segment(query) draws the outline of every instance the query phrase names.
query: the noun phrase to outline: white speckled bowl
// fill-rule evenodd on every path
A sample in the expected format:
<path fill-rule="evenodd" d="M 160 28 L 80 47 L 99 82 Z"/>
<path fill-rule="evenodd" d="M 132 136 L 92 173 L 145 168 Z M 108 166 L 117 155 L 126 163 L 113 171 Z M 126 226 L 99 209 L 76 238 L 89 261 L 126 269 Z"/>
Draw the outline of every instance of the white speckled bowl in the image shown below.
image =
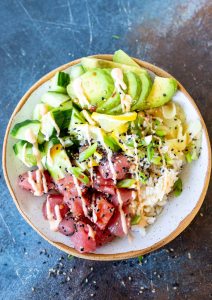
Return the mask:
<path fill-rule="evenodd" d="M 210 144 L 207 131 L 205 124 L 197 107 L 193 100 L 179 82 L 179 90 L 173 100 L 180 103 L 186 113 L 188 121 L 194 119 L 198 119 L 201 121 L 203 128 L 202 151 L 199 159 L 191 164 L 186 165 L 181 175 L 184 185 L 183 192 L 179 197 L 171 199 L 165 207 L 163 211 L 155 223 L 148 228 L 146 236 L 142 238 L 139 233 L 135 233 L 132 241 L 130 244 L 127 238 L 120 239 L 116 239 L 112 242 L 98 249 L 95 253 L 85 254 L 80 254 L 73 249 L 68 238 L 58 233 L 50 232 L 47 221 L 43 220 L 42 209 L 43 197 L 36 198 L 31 194 L 20 189 L 17 184 L 17 176 L 27 170 L 20 161 L 16 159 L 13 153 L 12 147 L 14 140 L 10 137 L 9 132 L 15 123 L 31 117 L 35 103 L 39 102 L 41 96 L 48 88 L 48 84 L 51 77 L 59 70 L 65 70 L 80 62 L 80 60 L 76 60 L 60 67 L 46 75 L 30 88 L 28 92 L 23 97 L 18 104 L 10 119 L 5 136 L 3 150 L 3 166 L 5 178 L 10 192 L 19 211 L 24 218 L 39 234 L 53 245 L 66 252 L 73 255 L 88 259 L 99 260 L 114 260 L 125 259 L 145 254 L 161 247 L 171 241 L 187 227 L 200 209 L 206 193 L 209 181 L 211 168 L 211 155 Z M 136 59 L 141 66 L 160 76 L 169 77 L 170 75 L 161 69 L 150 64 Z M 98 55 L 95 57 L 112 60 L 112 55 Z"/>

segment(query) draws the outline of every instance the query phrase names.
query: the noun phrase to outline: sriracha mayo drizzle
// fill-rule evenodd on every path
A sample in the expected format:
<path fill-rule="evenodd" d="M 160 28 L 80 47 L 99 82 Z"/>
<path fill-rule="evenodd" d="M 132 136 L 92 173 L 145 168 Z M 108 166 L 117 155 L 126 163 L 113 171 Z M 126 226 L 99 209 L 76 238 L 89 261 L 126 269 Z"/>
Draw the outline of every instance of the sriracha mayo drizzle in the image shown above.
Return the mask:
<path fill-rule="evenodd" d="M 49 114 L 49 119 L 52 125 L 55 129 L 57 133 L 57 137 L 62 145 L 64 148 L 65 146 L 63 139 L 62 139 L 59 137 L 60 133 L 60 129 L 53 117 L 51 113 L 49 111 L 48 116 Z"/>
<path fill-rule="evenodd" d="M 48 109 L 46 105 L 44 104 L 40 104 L 39 109 L 40 115 L 43 116 L 48 113 Z"/>
<path fill-rule="evenodd" d="M 87 225 L 89 231 L 88 232 L 88 237 L 93 238 L 91 239 L 95 240 L 95 233 L 91 226 L 88 224 Z"/>
<path fill-rule="evenodd" d="M 27 163 L 26 158 L 26 153 L 27 143 L 25 143 L 23 147 L 23 149 L 21 159 L 27 167 L 29 167 L 31 166 Z"/>
<path fill-rule="evenodd" d="M 73 180 L 77 190 L 78 196 L 81 200 L 82 201 L 82 205 L 83 211 L 86 217 L 88 215 L 88 211 L 86 206 L 85 199 L 83 198 L 80 186 L 79 186 L 77 178 L 73 175 L 71 176 L 73 176 Z"/>
<path fill-rule="evenodd" d="M 122 208 L 123 204 L 123 202 L 121 196 L 121 195 L 118 189 L 116 189 L 117 197 L 119 204 L 119 210 L 121 218 L 122 225 L 123 231 L 126 235 L 128 232 L 128 230 L 126 220 L 125 213 L 124 213 Z"/>
<path fill-rule="evenodd" d="M 73 83 L 73 87 L 76 95 L 79 101 L 80 106 L 84 107 L 85 105 L 88 108 L 90 108 L 90 102 L 89 104 L 88 100 L 84 94 L 84 92 L 82 86 L 82 80 L 79 76 L 79 78 L 76 78 Z"/>
<path fill-rule="evenodd" d="M 139 201 L 141 201 L 141 191 L 140 182 L 139 175 L 138 164 L 139 166 L 138 153 L 137 144 L 134 136 L 132 136 L 134 144 L 135 158 L 136 174 L 136 179 L 137 189 L 137 193 Z"/>
<path fill-rule="evenodd" d="M 118 68 L 113 68 L 111 72 L 111 75 L 114 80 L 115 87 L 118 92 L 120 95 L 122 110 L 124 112 L 129 112 L 131 107 L 132 101 L 132 97 L 129 95 L 124 93 L 124 90 L 128 89 L 123 79 L 123 74 L 122 70 Z"/>
<path fill-rule="evenodd" d="M 90 170 L 91 184 L 93 187 L 93 164 L 92 166 L 93 161 L 92 157 L 89 158 L 90 166 Z M 86 133 L 89 146 L 91 146 L 91 141 L 89 129 L 89 125 L 87 123 L 86 129 Z"/>
<path fill-rule="evenodd" d="M 54 213 L 51 212 L 51 209 L 50 204 L 48 198 L 47 199 L 46 204 L 46 208 L 47 218 L 49 222 L 50 228 L 50 230 L 55 231 L 59 230 L 58 229 L 59 224 L 62 220 L 62 217 L 61 217 L 59 205 L 55 205 L 54 210 L 56 218 L 55 220 L 54 217 Z"/>

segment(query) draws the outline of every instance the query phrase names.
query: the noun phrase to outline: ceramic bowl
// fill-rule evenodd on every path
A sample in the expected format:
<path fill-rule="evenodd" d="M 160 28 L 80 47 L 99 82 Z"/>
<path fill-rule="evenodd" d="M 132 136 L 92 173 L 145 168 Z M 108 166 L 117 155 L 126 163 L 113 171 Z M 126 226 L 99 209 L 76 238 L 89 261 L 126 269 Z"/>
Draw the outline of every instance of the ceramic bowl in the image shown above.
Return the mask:
<path fill-rule="evenodd" d="M 15 158 L 12 148 L 14 141 L 9 134 L 11 129 L 15 123 L 31 117 L 34 106 L 39 101 L 42 94 L 48 89 L 49 81 L 57 71 L 66 70 L 72 66 L 80 62 L 80 58 L 60 67 L 54 70 L 43 77 L 31 87 L 19 102 L 12 115 L 6 131 L 3 148 L 3 166 L 5 179 L 13 199 L 20 213 L 27 222 L 45 239 L 51 244 L 69 254 L 87 259 L 98 260 L 115 260 L 126 259 L 142 255 L 157 249 L 163 246 L 172 240 L 182 232 L 191 222 L 199 210 L 203 202 L 208 187 L 211 167 L 211 153 L 209 139 L 206 127 L 202 117 L 194 101 L 181 84 L 179 82 L 179 90 L 173 100 L 181 104 L 186 114 L 188 121 L 191 120 L 199 119 L 203 127 L 202 150 L 200 158 L 198 160 L 186 165 L 181 176 L 184 185 L 182 194 L 176 198 L 170 198 L 167 204 L 155 223 L 148 228 L 145 236 L 143 237 L 138 233 L 134 233 L 134 238 L 130 243 L 127 238 L 120 239 L 116 239 L 112 242 L 98 249 L 95 253 L 85 254 L 81 254 L 72 248 L 69 239 L 59 233 L 50 232 L 47 221 L 43 220 L 41 207 L 44 198 L 40 197 L 35 197 L 31 194 L 19 188 L 17 184 L 18 175 L 27 170 L 20 161 Z M 138 64 L 157 75 L 164 77 L 172 76 L 160 68 L 143 61 L 135 59 Z M 94 57 L 112 60 L 112 55 L 97 55 Z"/>

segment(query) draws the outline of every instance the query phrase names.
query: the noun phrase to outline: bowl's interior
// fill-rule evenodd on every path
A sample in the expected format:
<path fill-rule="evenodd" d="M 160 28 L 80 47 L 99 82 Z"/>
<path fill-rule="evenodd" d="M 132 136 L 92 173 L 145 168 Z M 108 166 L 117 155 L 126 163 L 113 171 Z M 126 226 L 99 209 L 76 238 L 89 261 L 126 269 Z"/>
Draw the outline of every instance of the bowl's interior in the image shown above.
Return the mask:
<path fill-rule="evenodd" d="M 179 228 L 181 222 L 189 215 L 190 215 L 203 196 L 206 183 L 206 178 L 208 170 L 209 157 L 210 155 L 208 145 L 207 134 L 204 128 L 202 142 L 202 150 L 200 158 L 191 164 L 187 164 L 182 173 L 183 187 L 183 192 L 179 197 L 175 198 L 169 197 L 170 200 L 154 224 L 149 227 L 145 236 L 143 237 L 137 232 L 133 234 L 134 238 L 130 241 L 126 238 L 120 239 L 116 239 L 112 242 L 98 249 L 95 253 L 100 254 L 111 254 L 124 253 L 123 258 L 128 253 L 132 251 L 141 250 L 141 253 L 145 253 L 150 246 L 153 250 L 155 244 L 161 241 L 166 242 L 168 236 L 170 241 L 170 235 L 176 235 L 176 228 Z M 20 161 L 15 158 L 12 148 L 14 141 L 9 135 L 6 145 L 6 171 L 8 178 L 8 182 L 14 194 L 18 205 L 20 209 L 25 215 L 32 225 L 48 239 L 54 242 L 59 242 L 69 247 L 65 247 L 64 250 L 72 252 L 71 244 L 68 238 L 59 233 L 55 233 L 49 230 L 48 222 L 43 219 L 42 213 L 42 209 L 43 198 L 35 197 L 31 194 L 20 189 L 17 185 L 17 176 L 27 170 Z M 49 82 L 47 81 L 43 83 L 31 94 L 26 102 L 15 116 L 11 124 L 11 128 L 15 123 L 31 117 L 35 103 L 39 102 L 42 94 L 48 90 Z M 189 97 L 181 91 L 178 91 L 173 100 L 177 102 L 184 108 L 188 121 L 201 118 Z M 188 219 L 189 224 L 192 218 Z"/>

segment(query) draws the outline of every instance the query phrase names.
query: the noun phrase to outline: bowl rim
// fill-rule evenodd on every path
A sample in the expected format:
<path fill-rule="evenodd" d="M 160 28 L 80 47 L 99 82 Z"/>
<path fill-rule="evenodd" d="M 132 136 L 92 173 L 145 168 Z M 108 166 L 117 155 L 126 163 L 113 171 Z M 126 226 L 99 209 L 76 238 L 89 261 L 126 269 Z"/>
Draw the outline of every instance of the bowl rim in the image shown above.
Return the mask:
<path fill-rule="evenodd" d="M 208 188 L 211 171 L 211 150 L 209 136 L 205 123 L 195 102 L 179 81 L 178 84 L 179 90 L 183 92 L 194 108 L 198 115 L 206 135 L 207 148 L 208 152 L 208 164 L 203 188 L 200 196 L 194 208 L 179 224 L 170 234 L 163 239 L 149 247 L 142 250 L 129 251 L 123 253 L 109 254 L 87 253 L 83 254 L 79 253 L 73 248 L 58 242 L 51 241 L 33 224 L 21 208 L 16 197 L 15 193 L 12 188 L 8 175 L 6 156 L 6 151 L 8 138 L 12 122 L 14 118 L 33 92 L 44 83 L 54 76 L 57 71 L 61 71 L 81 62 L 81 58 L 67 63 L 51 71 L 45 75 L 34 84 L 31 86 L 18 103 L 11 116 L 8 124 L 6 130 L 3 144 L 2 157 L 3 174 L 8 188 L 18 210 L 27 223 L 40 235 L 47 241 L 54 246 L 68 254 L 81 258 L 100 261 L 107 261 L 127 259 L 132 258 L 149 253 L 165 245 L 177 237 L 192 221 L 198 212 L 204 200 Z M 173 77 L 166 71 L 154 65 L 136 58 L 132 58 L 141 66 L 161 77 Z M 100 59 L 112 60 L 112 54 L 98 54 L 91 56 Z"/>

